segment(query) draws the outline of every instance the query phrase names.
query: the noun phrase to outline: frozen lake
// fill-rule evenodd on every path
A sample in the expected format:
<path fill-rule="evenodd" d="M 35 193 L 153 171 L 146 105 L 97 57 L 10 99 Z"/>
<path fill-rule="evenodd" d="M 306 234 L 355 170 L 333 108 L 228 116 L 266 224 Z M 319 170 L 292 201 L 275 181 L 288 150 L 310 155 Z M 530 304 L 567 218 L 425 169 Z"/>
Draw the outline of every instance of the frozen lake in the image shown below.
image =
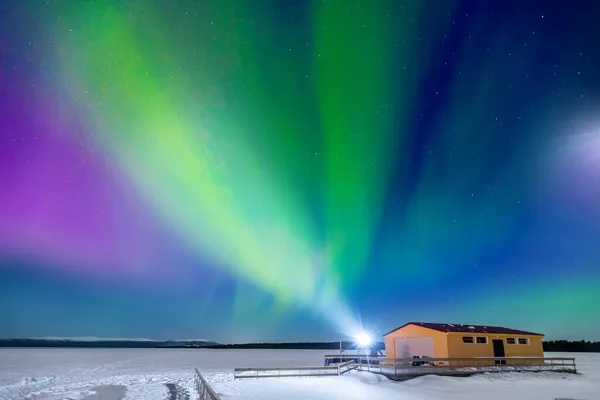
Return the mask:
<path fill-rule="evenodd" d="M 232 381 L 233 367 L 280 366 L 310 366 L 323 364 L 323 355 L 332 351 L 308 350 L 215 350 L 193 349 L 0 349 L 0 399 L 56 400 L 61 399 L 112 399 L 124 396 L 128 399 L 170 399 L 174 387 L 192 400 L 197 398 L 193 385 L 193 370 L 198 367 L 212 383 L 214 389 L 225 399 L 346 399 L 468 400 L 552 400 L 556 398 L 568 398 L 580 400 L 600 400 L 600 354 L 570 353 L 546 353 L 547 356 L 576 357 L 579 375 L 554 373 L 505 373 L 485 374 L 462 378 L 427 376 L 404 382 L 392 382 L 381 376 L 363 372 L 355 372 L 341 377 L 273 379 Z"/>

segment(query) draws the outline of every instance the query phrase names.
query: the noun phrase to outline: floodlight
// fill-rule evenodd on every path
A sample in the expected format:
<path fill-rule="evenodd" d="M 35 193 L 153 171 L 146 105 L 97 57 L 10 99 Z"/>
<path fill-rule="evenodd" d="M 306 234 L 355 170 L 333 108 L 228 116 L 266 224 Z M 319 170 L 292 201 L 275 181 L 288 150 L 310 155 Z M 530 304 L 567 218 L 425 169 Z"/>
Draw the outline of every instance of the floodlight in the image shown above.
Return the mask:
<path fill-rule="evenodd" d="M 362 333 L 358 334 L 355 338 L 356 343 L 361 347 L 367 347 L 372 343 L 372 339 L 370 335 L 366 333 Z"/>

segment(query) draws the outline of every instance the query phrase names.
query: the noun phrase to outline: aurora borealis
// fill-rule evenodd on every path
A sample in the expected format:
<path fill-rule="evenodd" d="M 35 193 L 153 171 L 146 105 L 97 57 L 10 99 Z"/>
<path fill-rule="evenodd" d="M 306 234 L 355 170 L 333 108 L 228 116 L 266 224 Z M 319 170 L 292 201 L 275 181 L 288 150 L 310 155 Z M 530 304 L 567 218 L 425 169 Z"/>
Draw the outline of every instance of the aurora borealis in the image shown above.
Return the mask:
<path fill-rule="evenodd" d="M 331 340 L 356 330 L 360 321 L 372 332 L 381 333 L 410 320 L 500 325 L 545 332 L 550 339 L 600 339 L 600 98 L 600 42 L 591 2 L 493 2 L 457 1 L 169 1 L 9 1 L 0 6 L 0 337 L 77 336 L 204 338 L 218 341 Z"/>

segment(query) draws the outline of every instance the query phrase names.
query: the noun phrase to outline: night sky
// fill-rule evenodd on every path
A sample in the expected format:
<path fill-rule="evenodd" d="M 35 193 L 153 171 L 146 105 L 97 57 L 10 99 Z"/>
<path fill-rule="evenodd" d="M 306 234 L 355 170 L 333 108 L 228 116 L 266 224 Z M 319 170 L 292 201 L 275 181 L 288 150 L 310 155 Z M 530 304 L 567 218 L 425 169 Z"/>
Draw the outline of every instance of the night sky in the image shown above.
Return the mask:
<path fill-rule="evenodd" d="M 548 339 L 600 340 L 600 1 L 438 1 L 280 0 L 166 1 L 1 0 L 0 5 L 0 337 L 86 336 L 167 339 L 204 338 L 220 342 L 334 340 L 363 328 L 377 336 L 410 320 L 506 326 L 546 333 Z"/>

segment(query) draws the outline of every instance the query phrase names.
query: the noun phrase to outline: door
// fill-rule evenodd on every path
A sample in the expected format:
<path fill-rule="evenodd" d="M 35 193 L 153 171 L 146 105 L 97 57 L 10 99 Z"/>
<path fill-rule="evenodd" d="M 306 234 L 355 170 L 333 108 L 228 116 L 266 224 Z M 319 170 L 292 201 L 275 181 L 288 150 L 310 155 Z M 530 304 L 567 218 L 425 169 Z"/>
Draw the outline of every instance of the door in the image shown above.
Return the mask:
<path fill-rule="evenodd" d="M 504 357 L 506 356 L 504 346 L 504 341 L 501 339 L 492 339 L 494 357 Z M 506 360 L 495 360 L 495 364 L 506 364 Z"/>

